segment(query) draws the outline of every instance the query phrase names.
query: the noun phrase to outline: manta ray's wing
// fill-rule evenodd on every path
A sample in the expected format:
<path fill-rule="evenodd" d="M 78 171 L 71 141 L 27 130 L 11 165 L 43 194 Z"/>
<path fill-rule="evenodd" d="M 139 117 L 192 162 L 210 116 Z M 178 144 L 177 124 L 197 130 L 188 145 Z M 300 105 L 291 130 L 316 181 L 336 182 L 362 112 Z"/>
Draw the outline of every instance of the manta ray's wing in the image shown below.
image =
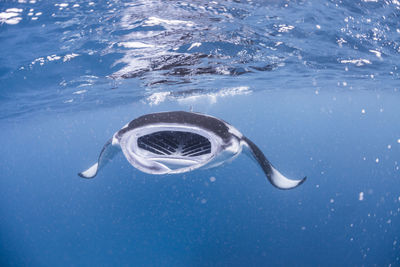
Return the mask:
<path fill-rule="evenodd" d="M 98 171 L 103 167 L 120 151 L 119 147 L 112 145 L 112 139 L 109 139 L 103 147 L 101 151 L 97 162 L 90 167 L 86 170 L 78 174 L 80 177 L 87 178 L 94 178 L 97 174 Z"/>
<path fill-rule="evenodd" d="M 289 179 L 284 176 L 277 170 L 273 167 L 260 149 L 250 140 L 247 137 L 243 136 L 242 139 L 250 150 L 252 155 L 256 160 L 266 175 L 268 179 L 272 185 L 279 189 L 291 189 L 296 187 L 303 183 L 306 179 L 306 177 L 300 180 L 293 180 Z"/>

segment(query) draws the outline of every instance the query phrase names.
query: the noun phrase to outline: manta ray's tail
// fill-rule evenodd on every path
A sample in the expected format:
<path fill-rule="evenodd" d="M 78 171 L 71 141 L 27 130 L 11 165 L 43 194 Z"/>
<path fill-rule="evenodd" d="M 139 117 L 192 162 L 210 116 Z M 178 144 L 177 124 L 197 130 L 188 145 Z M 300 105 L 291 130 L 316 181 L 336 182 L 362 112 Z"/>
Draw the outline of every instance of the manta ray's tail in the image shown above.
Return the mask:
<path fill-rule="evenodd" d="M 97 172 L 109 162 L 120 150 L 116 148 L 116 147 L 112 145 L 112 139 L 111 139 L 107 141 L 107 142 L 103 147 L 101 151 L 97 162 L 90 167 L 86 170 L 80 173 L 78 173 L 79 176 L 83 178 L 94 178 L 97 174 Z"/>
<path fill-rule="evenodd" d="M 293 180 L 289 179 L 284 176 L 277 170 L 273 167 L 260 149 L 250 140 L 247 137 L 243 136 L 242 139 L 247 145 L 255 159 L 263 170 L 271 184 L 279 189 L 292 189 L 298 186 L 303 183 L 306 179 L 306 177 L 300 180 Z"/>

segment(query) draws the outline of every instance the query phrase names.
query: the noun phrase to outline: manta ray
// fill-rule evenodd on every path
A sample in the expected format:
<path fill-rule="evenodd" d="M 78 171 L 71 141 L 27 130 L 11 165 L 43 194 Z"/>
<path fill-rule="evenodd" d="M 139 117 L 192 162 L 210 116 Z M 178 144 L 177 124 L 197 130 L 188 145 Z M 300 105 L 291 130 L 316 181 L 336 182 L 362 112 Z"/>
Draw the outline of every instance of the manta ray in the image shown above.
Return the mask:
<path fill-rule="evenodd" d="M 294 180 L 286 178 L 270 163 L 261 150 L 249 139 L 231 125 L 221 119 L 200 113 L 180 111 L 173 111 L 148 114 L 138 117 L 127 124 L 113 135 L 111 139 L 107 141 L 100 153 L 98 161 L 89 168 L 78 175 L 84 178 L 92 178 L 96 176 L 99 170 L 103 167 L 121 150 L 130 164 L 142 172 L 150 174 L 174 174 L 187 172 L 201 168 L 209 168 L 218 166 L 237 157 L 244 149 L 250 156 L 254 158 L 265 174 L 270 183 L 278 189 L 292 189 L 303 183 L 307 179 Z"/>

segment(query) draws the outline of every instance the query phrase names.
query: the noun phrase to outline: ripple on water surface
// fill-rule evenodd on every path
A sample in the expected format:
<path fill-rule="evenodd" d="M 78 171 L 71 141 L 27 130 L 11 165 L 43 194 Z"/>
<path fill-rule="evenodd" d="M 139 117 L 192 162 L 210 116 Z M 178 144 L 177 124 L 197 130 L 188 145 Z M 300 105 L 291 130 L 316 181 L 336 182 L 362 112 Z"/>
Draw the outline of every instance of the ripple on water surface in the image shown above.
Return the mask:
<path fill-rule="evenodd" d="M 20 1 L 5 3 L 0 9 L 0 27 L 3 52 L 0 56 L 1 117 L 10 117 L 38 110 L 76 110 L 96 106 L 121 104 L 136 101 L 143 101 L 153 105 L 163 100 L 175 100 L 174 95 L 184 96 L 213 95 L 225 95 L 227 88 L 246 87 L 253 91 L 293 88 L 316 91 L 325 90 L 398 90 L 394 82 L 399 78 L 400 24 L 398 18 L 400 13 L 398 1 L 332 1 L 328 2 L 312 1 L 203 1 L 120 1 L 103 3 L 78 1 L 73 3 L 61 2 Z"/>

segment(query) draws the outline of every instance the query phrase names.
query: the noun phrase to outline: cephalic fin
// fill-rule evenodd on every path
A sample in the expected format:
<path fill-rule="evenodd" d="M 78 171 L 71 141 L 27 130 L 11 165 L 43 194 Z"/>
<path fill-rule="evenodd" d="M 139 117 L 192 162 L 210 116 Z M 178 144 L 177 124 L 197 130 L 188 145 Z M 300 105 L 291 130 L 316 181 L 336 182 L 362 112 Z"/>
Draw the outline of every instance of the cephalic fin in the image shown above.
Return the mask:
<path fill-rule="evenodd" d="M 247 137 L 243 136 L 242 139 L 247 147 L 250 149 L 252 155 L 257 162 L 263 170 L 271 184 L 277 188 L 283 190 L 292 189 L 302 184 L 306 179 L 306 177 L 300 180 L 296 180 L 288 179 L 272 166 L 272 165 L 268 160 L 260 149 L 250 140 Z"/>
<path fill-rule="evenodd" d="M 120 150 L 118 145 L 118 147 L 115 147 L 117 146 L 112 144 L 112 139 L 109 139 L 103 147 L 101 151 L 97 162 L 90 167 L 86 170 L 78 174 L 80 177 L 89 179 L 95 177 L 100 169 L 104 167 Z"/>

